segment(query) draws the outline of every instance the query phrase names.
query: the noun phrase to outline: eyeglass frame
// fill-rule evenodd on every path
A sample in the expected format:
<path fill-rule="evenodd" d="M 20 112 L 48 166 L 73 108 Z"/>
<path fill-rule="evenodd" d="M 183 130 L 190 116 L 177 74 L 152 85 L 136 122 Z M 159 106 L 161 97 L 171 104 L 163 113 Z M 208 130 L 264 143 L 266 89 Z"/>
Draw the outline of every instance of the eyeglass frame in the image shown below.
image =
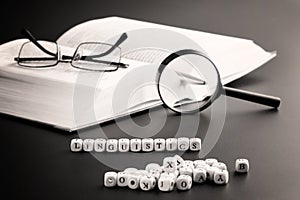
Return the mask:
<path fill-rule="evenodd" d="M 91 44 L 95 44 L 111 46 L 112 47 L 105 52 L 99 55 L 87 56 L 81 56 L 85 58 L 89 56 L 92 60 L 95 57 L 100 57 L 104 54 L 105 55 L 107 55 L 117 48 L 121 53 L 121 48 L 118 46 L 125 41 L 128 37 L 126 33 L 123 33 L 117 41 L 113 44 L 104 43 L 98 42 L 83 42 L 79 44 L 74 52 L 73 56 L 63 55 L 61 55 L 61 52 L 59 47 L 57 43 L 55 42 L 51 42 L 56 45 L 56 53 L 51 52 L 41 45 L 38 41 L 31 33 L 28 29 L 23 29 L 21 32 L 26 38 L 30 40 L 30 41 L 24 43 L 21 47 L 18 55 L 19 56 L 14 58 L 18 65 L 23 67 L 32 68 L 37 68 L 35 69 L 53 67 L 57 65 L 59 62 L 70 63 L 72 67 L 79 69 L 90 71 L 105 72 L 111 72 L 116 71 L 120 68 L 118 67 L 125 68 L 126 68 L 130 65 L 123 63 L 120 62 L 121 58 L 121 54 L 119 62 L 93 60 L 93 62 L 98 62 L 111 64 L 117 66 L 115 69 L 108 70 L 98 69 L 100 70 L 95 70 L 86 68 L 82 68 L 77 66 L 73 64 L 74 59 L 78 50 L 82 45 Z M 30 58 L 22 58 L 20 57 L 22 50 L 26 44 L 30 43 L 31 42 L 42 51 L 53 57 L 43 58 L 34 57 Z M 56 63 L 50 65 L 40 66 L 36 66 L 24 65 L 20 62 L 30 60 L 40 61 L 38 60 L 51 60 L 55 59 Z M 50 42 L 52 41 L 48 41 L 46 42 Z"/>

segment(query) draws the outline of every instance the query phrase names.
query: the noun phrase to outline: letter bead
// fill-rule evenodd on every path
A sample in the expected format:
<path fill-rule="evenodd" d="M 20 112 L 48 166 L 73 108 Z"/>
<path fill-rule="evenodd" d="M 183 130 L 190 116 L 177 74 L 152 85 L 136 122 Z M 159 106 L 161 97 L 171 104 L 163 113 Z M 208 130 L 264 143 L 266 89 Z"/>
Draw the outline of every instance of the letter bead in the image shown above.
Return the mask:
<path fill-rule="evenodd" d="M 167 139 L 166 140 L 166 150 L 169 151 L 176 151 L 177 149 L 178 144 L 177 143 L 177 138 L 169 138 Z"/>
<path fill-rule="evenodd" d="M 83 141 L 82 139 L 72 139 L 70 144 L 70 148 L 72 152 L 77 152 L 82 151 L 82 147 Z"/>
<path fill-rule="evenodd" d="M 175 182 L 173 178 L 174 177 L 165 176 L 161 176 L 158 181 L 158 187 L 160 191 L 169 192 L 167 191 L 172 191 L 174 188 Z"/>
<path fill-rule="evenodd" d="M 207 165 L 205 161 L 203 160 L 196 160 L 192 163 L 194 163 L 194 166 L 195 168 L 200 167 Z"/>
<path fill-rule="evenodd" d="M 94 140 L 92 139 L 84 139 L 83 142 L 83 149 L 85 152 L 89 152 L 93 151 L 94 147 Z"/>
<path fill-rule="evenodd" d="M 218 163 L 215 163 L 211 166 L 216 167 L 221 170 L 227 170 L 227 167 L 225 163 L 221 162 L 216 162 Z"/>
<path fill-rule="evenodd" d="M 184 166 L 179 169 L 179 174 L 182 175 L 187 175 L 192 177 L 193 173 L 193 168 Z"/>
<path fill-rule="evenodd" d="M 123 139 L 119 139 L 118 144 L 118 148 L 119 152 L 128 152 L 130 148 L 130 140 L 126 138 L 121 138 Z"/>
<path fill-rule="evenodd" d="M 214 158 L 208 158 L 204 161 L 209 165 L 212 166 L 213 164 L 218 162 L 218 160 Z"/>
<path fill-rule="evenodd" d="M 133 138 L 135 139 L 131 139 L 130 142 L 130 150 L 133 152 L 137 152 L 141 151 L 142 147 L 142 140 L 138 138 Z"/>
<path fill-rule="evenodd" d="M 227 170 L 219 170 L 215 172 L 214 177 L 214 182 L 217 184 L 227 184 L 229 179 L 229 174 Z"/>
<path fill-rule="evenodd" d="M 247 173 L 249 170 L 249 162 L 248 160 L 243 158 L 240 158 L 236 160 L 235 165 L 235 171 L 239 173 Z"/>
<path fill-rule="evenodd" d="M 106 151 L 109 152 L 117 152 L 118 148 L 118 140 L 116 139 L 108 139 L 106 143 Z"/>
<path fill-rule="evenodd" d="M 140 175 L 133 174 L 129 174 L 128 179 L 128 187 L 131 189 L 137 189 L 139 186 L 140 179 Z"/>
<path fill-rule="evenodd" d="M 143 139 L 142 140 L 142 150 L 146 152 L 149 152 L 153 151 L 154 147 L 153 140 L 152 138 L 145 138 Z"/>
<path fill-rule="evenodd" d="M 117 173 L 115 172 L 106 172 L 104 176 L 104 185 L 107 187 L 112 187 L 116 186 L 117 182 Z"/>
<path fill-rule="evenodd" d="M 180 137 L 180 139 L 179 137 L 177 141 L 178 145 L 178 150 L 181 151 L 185 151 L 189 149 L 189 138 L 184 137 Z"/>
<path fill-rule="evenodd" d="M 184 164 L 185 163 L 184 159 L 180 156 L 179 155 L 175 155 L 174 157 L 177 161 L 177 169 L 181 168 Z"/>
<path fill-rule="evenodd" d="M 142 176 L 139 183 L 140 184 L 140 188 L 145 191 L 147 191 L 151 190 L 155 187 L 156 183 L 156 181 L 154 177 L 152 176 Z"/>
<path fill-rule="evenodd" d="M 186 175 L 180 175 L 177 179 L 176 183 L 177 189 L 182 190 L 187 190 L 191 189 L 192 185 L 192 178 L 190 176 Z"/>
<path fill-rule="evenodd" d="M 94 142 L 94 151 L 97 152 L 104 152 L 106 148 L 106 140 L 104 139 L 96 139 Z"/>
<path fill-rule="evenodd" d="M 118 172 L 118 175 L 117 184 L 119 187 L 123 187 L 128 186 L 128 175 L 129 177 L 128 173 L 124 172 Z"/>
<path fill-rule="evenodd" d="M 190 160 L 185 160 L 184 162 L 184 166 L 187 167 L 192 168 L 193 170 L 194 166 L 194 162 Z"/>
<path fill-rule="evenodd" d="M 166 145 L 165 139 L 159 138 L 158 138 L 154 140 L 154 147 L 155 151 L 165 151 L 165 146 L 166 148 L 165 144 Z"/>
<path fill-rule="evenodd" d="M 207 175 L 207 178 L 206 179 L 210 181 L 213 181 L 214 180 L 214 176 L 215 172 L 219 171 L 219 169 L 215 167 L 210 167 L 212 166 L 206 168 Z"/>
<path fill-rule="evenodd" d="M 206 181 L 206 170 L 203 168 L 195 168 L 193 171 L 193 181 L 197 183 L 202 183 Z"/>
<path fill-rule="evenodd" d="M 201 139 L 199 138 L 191 138 L 190 141 L 190 150 L 193 151 L 200 151 L 201 149 Z"/>
<path fill-rule="evenodd" d="M 159 164 L 155 163 L 150 163 L 146 165 L 145 170 L 149 171 L 147 172 L 152 172 L 156 171 L 160 173 L 162 172 L 161 166 Z"/>
<path fill-rule="evenodd" d="M 173 172 L 177 170 L 177 162 L 176 158 L 172 157 L 165 157 L 163 161 L 163 170 L 166 172 Z"/>

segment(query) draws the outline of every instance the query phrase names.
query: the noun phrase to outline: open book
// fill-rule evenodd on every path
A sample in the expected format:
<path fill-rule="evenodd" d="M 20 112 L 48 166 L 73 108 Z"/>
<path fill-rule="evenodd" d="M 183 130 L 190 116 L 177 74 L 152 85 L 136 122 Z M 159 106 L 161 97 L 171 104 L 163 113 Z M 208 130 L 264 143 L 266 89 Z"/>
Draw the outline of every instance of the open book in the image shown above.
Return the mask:
<path fill-rule="evenodd" d="M 69 63 L 59 63 L 56 67 L 41 69 L 33 69 L 21 67 L 13 60 L 18 54 L 22 44 L 28 40 L 20 39 L 0 45 L 0 112 L 51 125 L 61 129 L 72 131 L 107 121 L 136 112 L 157 106 L 161 104 L 155 84 L 142 84 L 155 79 L 156 70 L 150 67 L 153 60 L 145 51 L 145 55 L 130 53 L 126 53 L 126 44 L 122 62 L 129 64 L 129 68 L 107 73 L 102 73 L 79 70 L 71 67 Z M 108 17 L 101 19 L 93 20 L 78 25 L 64 33 L 57 41 L 58 45 L 62 47 L 61 51 L 73 51 L 79 43 L 86 41 L 100 42 L 109 40 L 122 33 L 143 29 L 158 29 L 172 31 L 179 33 L 190 39 L 200 46 L 217 65 L 223 85 L 241 77 L 259 67 L 277 55 L 275 52 L 267 52 L 250 40 L 231 37 L 151 23 L 118 17 Z"/>

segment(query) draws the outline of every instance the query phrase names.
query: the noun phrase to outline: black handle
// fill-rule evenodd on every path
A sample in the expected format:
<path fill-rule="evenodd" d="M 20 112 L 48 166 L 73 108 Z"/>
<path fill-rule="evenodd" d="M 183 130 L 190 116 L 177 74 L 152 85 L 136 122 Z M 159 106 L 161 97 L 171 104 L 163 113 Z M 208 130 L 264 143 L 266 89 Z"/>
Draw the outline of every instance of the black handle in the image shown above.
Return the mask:
<path fill-rule="evenodd" d="M 281 100 L 280 98 L 272 96 L 265 95 L 257 93 L 251 92 L 233 88 L 225 87 L 224 88 L 226 95 L 232 97 L 248 101 L 264 105 L 272 107 L 277 109 L 279 107 Z"/>

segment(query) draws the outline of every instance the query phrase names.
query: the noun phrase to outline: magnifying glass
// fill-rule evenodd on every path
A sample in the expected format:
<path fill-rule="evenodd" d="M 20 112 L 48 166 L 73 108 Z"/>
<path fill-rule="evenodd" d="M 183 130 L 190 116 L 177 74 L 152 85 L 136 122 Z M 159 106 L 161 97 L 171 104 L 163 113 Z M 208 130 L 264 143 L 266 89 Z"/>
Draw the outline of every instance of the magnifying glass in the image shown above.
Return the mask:
<path fill-rule="evenodd" d="M 280 104 L 280 98 L 232 88 L 223 86 L 221 82 L 220 75 L 214 63 L 205 55 L 198 51 L 191 49 L 185 49 L 173 53 L 166 57 L 160 64 L 156 78 L 156 82 L 159 95 L 163 103 L 172 110 L 178 113 L 192 113 L 201 111 L 209 107 L 220 95 L 225 94 L 228 96 L 268 106 L 277 109 Z"/>

